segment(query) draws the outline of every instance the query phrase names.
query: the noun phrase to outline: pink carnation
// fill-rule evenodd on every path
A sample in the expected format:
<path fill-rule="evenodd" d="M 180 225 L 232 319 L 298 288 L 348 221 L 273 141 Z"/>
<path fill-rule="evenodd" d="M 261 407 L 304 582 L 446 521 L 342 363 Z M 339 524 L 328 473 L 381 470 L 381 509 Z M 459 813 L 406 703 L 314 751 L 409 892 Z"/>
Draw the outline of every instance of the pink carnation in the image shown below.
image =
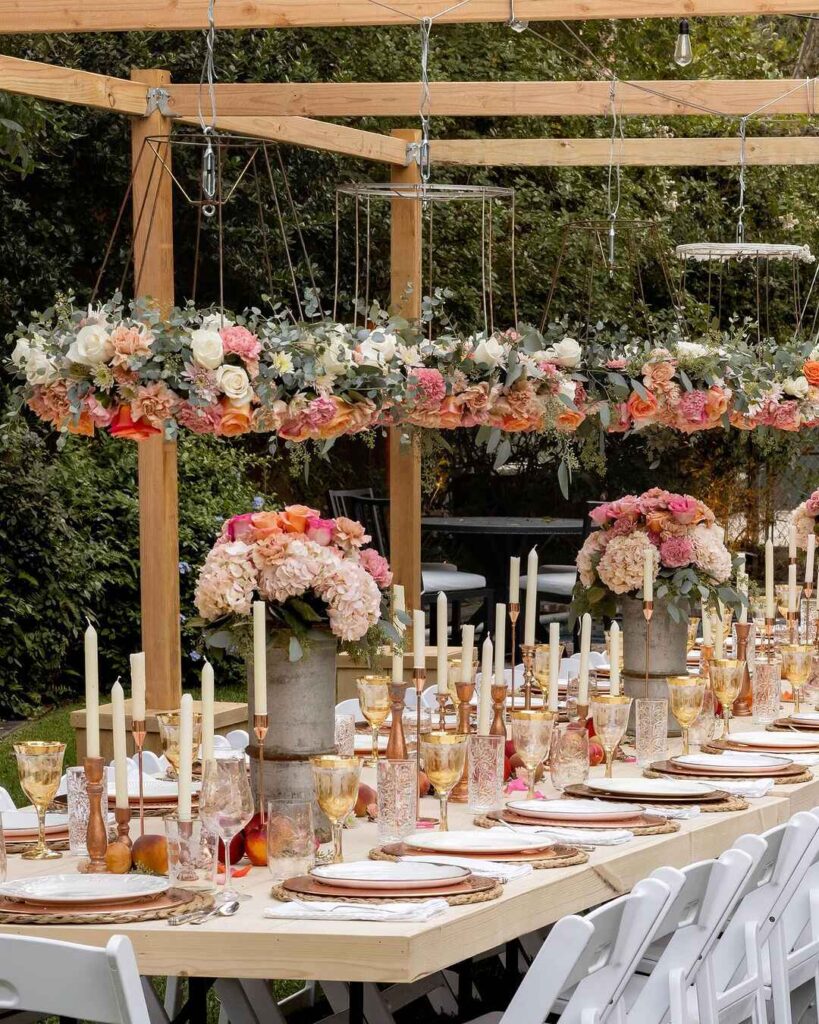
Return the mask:
<path fill-rule="evenodd" d="M 360 563 L 372 577 L 376 583 L 382 590 L 390 586 L 392 582 L 393 576 L 387 560 L 373 548 L 368 548 L 361 551 L 360 556 Z"/>
<path fill-rule="evenodd" d="M 303 420 L 306 425 L 315 430 L 320 428 L 334 419 L 336 415 L 336 405 L 331 399 L 325 396 L 319 396 L 310 402 L 303 414 Z"/>
<path fill-rule="evenodd" d="M 180 425 L 197 434 L 217 434 L 222 417 L 221 408 L 216 404 L 204 406 L 197 406 L 187 402 L 181 402 L 175 411 L 175 418 Z"/>
<path fill-rule="evenodd" d="M 694 545 L 688 537 L 678 537 L 674 536 L 663 541 L 660 545 L 660 558 L 663 565 L 669 568 L 678 568 L 690 564 L 694 557 Z"/>
<path fill-rule="evenodd" d="M 256 361 L 261 352 L 262 347 L 258 337 L 243 326 L 236 325 L 219 329 L 219 334 L 222 340 L 224 354 L 231 353 L 237 355 L 246 363 Z"/>
<path fill-rule="evenodd" d="M 435 369 L 418 368 L 414 370 L 410 382 L 414 385 L 418 395 L 418 400 L 420 404 L 433 406 L 439 404 L 444 398 L 446 394 L 446 384 L 443 377 L 439 371 Z"/>
<path fill-rule="evenodd" d="M 677 406 L 678 424 L 682 430 L 698 429 L 709 421 L 708 405 L 708 396 L 706 392 L 698 390 L 692 390 L 683 392 Z"/>
<path fill-rule="evenodd" d="M 313 517 L 308 520 L 306 534 L 308 539 L 324 547 L 328 546 L 331 542 L 336 522 L 332 519 L 322 519 L 318 517 Z"/>

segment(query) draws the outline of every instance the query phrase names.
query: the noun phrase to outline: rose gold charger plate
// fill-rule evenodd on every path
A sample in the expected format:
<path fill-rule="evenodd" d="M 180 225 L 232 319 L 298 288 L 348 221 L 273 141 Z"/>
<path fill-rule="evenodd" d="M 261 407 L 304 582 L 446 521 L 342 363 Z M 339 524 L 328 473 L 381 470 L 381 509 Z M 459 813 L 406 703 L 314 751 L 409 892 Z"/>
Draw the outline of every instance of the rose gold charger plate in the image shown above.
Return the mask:
<path fill-rule="evenodd" d="M 202 891 L 172 888 L 160 894 L 142 899 L 107 903 L 103 906 L 98 903 L 47 903 L 31 904 L 0 896 L 0 923 L 34 923 L 38 924 L 93 923 L 113 923 L 164 918 L 176 913 L 190 904 L 197 903 L 197 909 L 207 909 L 213 905 L 213 895 Z"/>
<path fill-rule="evenodd" d="M 549 818 L 544 816 L 523 815 L 507 809 L 502 812 L 493 812 L 486 816 L 512 824 L 554 828 L 574 828 L 599 830 L 624 829 L 630 829 L 634 827 L 655 827 L 665 824 L 667 819 L 661 816 L 643 813 L 638 815 L 630 815 L 615 819 L 610 819 L 604 822 L 593 819 L 583 819 L 579 818 L 570 820 Z"/>
<path fill-rule="evenodd" d="M 663 795 L 648 792 L 643 796 L 637 793 L 624 794 L 616 793 L 608 793 L 604 791 L 590 788 L 583 784 L 571 784 L 564 789 L 563 796 L 631 803 L 645 801 L 653 804 L 670 805 L 717 803 L 730 798 L 727 792 L 715 788 L 712 794 L 684 796 L 679 795 L 675 796 Z"/>
<path fill-rule="evenodd" d="M 732 740 L 714 739 L 707 744 L 703 744 L 701 748 L 702 752 L 711 753 L 719 753 L 729 750 L 743 752 L 763 753 L 785 757 L 792 753 L 805 754 L 819 754 L 819 736 L 817 736 L 817 744 L 809 746 L 801 746 L 790 748 L 775 745 L 767 746 L 751 746 L 736 743 Z M 774 730 L 778 732 L 783 730 Z"/>
<path fill-rule="evenodd" d="M 281 887 L 285 892 L 297 895 L 335 899 L 394 899 L 403 900 L 425 898 L 467 896 L 481 894 L 494 889 L 498 884 L 496 879 L 472 876 L 450 885 L 425 888 L 402 889 L 358 888 L 353 890 L 348 887 L 329 885 L 310 876 L 298 876 L 281 882 Z"/>
<path fill-rule="evenodd" d="M 784 778 L 797 777 L 803 775 L 805 770 L 804 766 L 793 763 L 777 768 L 758 767 L 754 768 L 732 767 L 727 770 L 697 766 L 680 765 L 669 759 L 650 763 L 648 770 L 680 778 L 707 779 L 716 783 L 721 779 L 727 779 L 739 780 L 747 778 Z"/>
<path fill-rule="evenodd" d="M 538 862 L 561 859 L 575 855 L 578 851 L 575 847 L 559 844 L 554 844 L 541 848 L 504 854 L 470 853 L 459 853 L 455 855 L 460 859 L 466 860 L 473 859 L 478 861 L 490 859 L 497 862 L 520 863 Z M 409 847 L 402 843 L 394 843 L 380 847 L 381 852 L 392 857 L 433 857 L 440 851 L 424 850 L 413 847 Z M 496 815 L 488 815 L 488 817 L 497 819 Z"/>
<path fill-rule="evenodd" d="M 784 717 L 775 720 L 770 724 L 769 728 L 778 731 L 786 730 L 791 731 L 795 730 L 806 733 L 815 732 L 819 733 L 819 722 L 811 723 L 799 720 L 795 720 L 790 717 Z"/>

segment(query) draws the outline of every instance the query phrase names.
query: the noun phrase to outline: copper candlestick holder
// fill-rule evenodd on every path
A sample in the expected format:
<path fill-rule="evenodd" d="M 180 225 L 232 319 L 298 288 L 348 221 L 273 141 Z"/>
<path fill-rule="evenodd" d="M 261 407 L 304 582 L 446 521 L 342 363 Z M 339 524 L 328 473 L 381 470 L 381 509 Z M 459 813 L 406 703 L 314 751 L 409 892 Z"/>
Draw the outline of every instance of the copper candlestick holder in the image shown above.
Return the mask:
<path fill-rule="evenodd" d="M 472 708 L 471 701 L 475 691 L 475 686 L 474 682 L 460 682 L 456 684 L 456 691 L 458 698 L 458 721 L 457 732 L 462 735 L 469 735 L 471 731 L 470 719 Z M 464 769 L 461 778 L 451 793 L 449 799 L 456 802 L 466 802 L 468 798 L 468 777 L 469 769 L 467 752 L 464 763 Z"/>
<path fill-rule="evenodd" d="M 507 690 L 504 682 L 499 683 L 493 682 L 490 691 L 494 716 L 490 727 L 489 734 L 499 736 L 506 738 L 506 730 L 505 715 Z"/>
<path fill-rule="evenodd" d="M 786 615 L 786 619 L 788 627 L 789 637 L 789 643 L 794 644 L 798 643 L 798 627 L 799 615 L 797 611 L 792 612 L 788 611 Z"/>
<path fill-rule="evenodd" d="M 534 673 L 534 662 L 536 649 L 536 645 L 532 644 L 522 644 L 521 648 L 524 670 L 524 703 L 525 710 L 531 710 L 532 686 L 535 678 Z"/>
<path fill-rule="evenodd" d="M 403 712 L 405 705 L 405 697 L 408 684 L 404 682 L 392 682 L 389 687 L 391 707 L 391 723 L 385 755 L 387 760 L 406 760 L 408 755 L 406 742 L 403 729 Z"/>
<path fill-rule="evenodd" d="M 419 822 L 421 818 L 420 809 L 420 787 L 421 765 L 420 756 L 421 744 L 420 740 L 421 732 L 421 698 L 426 685 L 426 668 L 413 668 L 412 678 L 416 693 L 416 743 L 415 752 L 417 785 L 416 804 L 416 818 Z"/>
<path fill-rule="evenodd" d="M 699 668 L 701 676 L 707 679 L 710 678 L 709 666 L 714 654 L 714 649 L 713 645 L 707 645 L 703 643 L 700 650 L 700 663 Z"/>
<path fill-rule="evenodd" d="M 254 714 L 253 721 L 253 729 L 258 745 L 258 792 L 260 821 L 263 826 L 265 822 L 265 802 L 264 795 L 265 791 L 264 778 L 264 742 L 269 728 L 269 718 L 267 714 Z"/>
<path fill-rule="evenodd" d="M 130 848 L 132 844 L 130 836 L 130 820 L 131 818 L 130 807 L 120 808 L 116 806 L 114 814 L 117 826 L 117 841 L 126 845 Z"/>
<path fill-rule="evenodd" d="M 107 837 L 107 827 L 102 808 L 104 762 L 101 757 L 85 757 L 84 765 L 89 806 L 89 817 L 87 827 L 86 845 L 89 857 L 87 871 L 91 873 L 107 872 L 105 857 L 108 844 Z M 105 803 L 107 809 L 107 792 Z"/>
<path fill-rule="evenodd" d="M 517 649 L 516 646 L 516 624 L 518 620 L 520 611 L 520 603 L 510 603 L 508 607 L 508 613 L 510 624 L 512 684 L 510 689 L 511 697 L 511 708 L 514 709 L 514 699 L 516 686 L 515 682 Z"/>
<path fill-rule="evenodd" d="M 650 672 L 650 653 L 651 627 L 654 605 L 653 600 L 649 601 L 643 600 L 643 614 L 646 625 L 645 634 L 644 669 L 645 674 L 644 681 L 644 697 L 648 698 L 648 692 Z"/>
<path fill-rule="evenodd" d="M 732 713 L 734 717 L 746 717 L 752 715 L 751 704 L 751 685 L 747 659 L 747 651 L 751 624 L 736 622 L 735 626 L 737 641 L 737 647 L 736 656 L 737 660 L 745 662 L 744 676 L 740 692 L 732 706 Z"/>
<path fill-rule="evenodd" d="M 438 726 L 438 730 L 442 732 L 446 731 L 446 706 L 449 698 L 448 693 L 437 692 L 436 697 L 438 705 L 438 713 L 439 719 Z"/>
<path fill-rule="evenodd" d="M 144 792 L 143 769 L 143 752 L 146 735 L 146 724 L 145 720 L 132 720 L 131 727 L 132 736 L 136 752 L 138 771 L 138 791 L 140 835 L 144 835 Z"/>
<path fill-rule="evenodd" d="M 774 635 L 775 619 L 765 616 L 765 641 L 764 645 L 766 653 L 767 660 L 772 663 L 774 656 L 774 646 L 775 648 Z"/>

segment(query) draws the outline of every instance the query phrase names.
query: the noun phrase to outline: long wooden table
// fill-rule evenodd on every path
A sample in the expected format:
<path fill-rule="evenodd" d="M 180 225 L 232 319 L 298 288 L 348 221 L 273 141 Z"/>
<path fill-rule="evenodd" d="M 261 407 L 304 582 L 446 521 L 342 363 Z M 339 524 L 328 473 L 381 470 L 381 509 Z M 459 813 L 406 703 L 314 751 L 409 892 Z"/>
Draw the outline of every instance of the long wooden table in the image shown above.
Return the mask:
<path fill-rule="evenodd" d="M 263 918 L 263 910 L 269 903 L 270 878 L 266 868 L 255 868 L 236 886 L 254 896 L 232 918 L 217 919 L 202 926 L 171 927 L 165 922 L 112 926 L 2 926 L 2 932 L 39 935 L 102 946 L 115 932 L 130 936 L 142 974 L 201 977 L 335 980 L 339 981 L 410 982 L 484 952 L 504 942 L 553 923 L 566 914 L 590 908 L 624 892 L 660 865 L 681 866 L 720 854 L 741 834 L 762 832 L 798 812 L 819 805 L 819 767 L 816 780 L 794 786 L 776 786 L 773 795 L 751 802 L 747 811 L 702 814 L 697 818 L 681 822 L 678 834 L 638 838 L 625 845 L 591 851 L 587 865 L 540 871 L 506 885 L 498 901 L 454 909 L 424 924 L 394 924 L 346 922 L 293 922 Z M 360 822 L 343 836 L 346 860 L 364 858 L 377 841 L 375 824 Z M 9 856 L 9 878 L 76 870 L 76 862 L 66 855 L 59 862 L 29 862 Z M 462 805 L 450 806 L 452 828 L 471 827 L 473 815 Z M 638 775 L 640 770 L 636 765 L 615 764 L 616 775 Z M 425 812 L 435 814 L 437 802 L 424 800 Z M 147 819 L 154 830 L 163 828 L 159 819 Z"/>

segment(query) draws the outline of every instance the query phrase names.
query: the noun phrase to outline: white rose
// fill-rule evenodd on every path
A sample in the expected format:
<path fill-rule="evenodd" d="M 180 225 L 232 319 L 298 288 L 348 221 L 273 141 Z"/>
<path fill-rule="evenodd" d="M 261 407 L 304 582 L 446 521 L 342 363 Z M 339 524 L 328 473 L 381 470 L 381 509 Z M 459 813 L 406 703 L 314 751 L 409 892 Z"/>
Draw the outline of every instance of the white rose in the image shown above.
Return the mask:
<path fill-rule="evenodd" d="M 677 344 L 677 356 L 682 359 L 693 359 L 702 358 L 708 355 L 709 351 L 707 347 L 699 343 L 681 340 Z"/>
<path fill-rule="evenodd" d="M 216 382 L 221 391 L 229 398 L 239 402 L 249 402 L 253 394 L 250 384 L 249 378 L 243 367 L 231 365 L 221 365 L 216 372 Z"/>
<path fill-rule="evenodd" d="M 70 362 L 90 367 L 94 367 L 109 361 L 113 355 L 114 349 L 106 327 L 100 324 L 89 324 L 79 330 L 74 341 L 71 345 L 67 354 Z"/>
<path fill-rule="evenodd" d="M 17 342 L 11 356 L 12 364 L 19 369 L 27 362 L 32 349 L 30 342 L 26 339 L 20 338 Z"/>
<path fill-rule="evenodd" d="M 377 340 L 377 335 L 371 335 L 360 344 L 359 352 L 362 357 L 361 361 L 364 365 L 375 366 L 380 366 L 391 361 L 396 355 L 398 340 L 395 334 L 386 334 L 381 336 L 381 340 Z"/>
<path fill-rule="evenodd" d="M 789 396 L 801 399 L 807 397 L 810 385 L 807 379 L 803 375 L 795 378 L 787 378 L 783 383 L 783 392 Z"/>
<path fill-rule="evenodd" d="M 577 383 L 574 381 L 566 380 L 561 382 L 559 389 L 559 393 L 574 402 L 575 400 Z"/>
<path fill-rule="evenodd" d="M 496 367 L 504 360 L 505 354 L 505 350 L 503 344 L 494 337 L 485 337 L 481 336 L 480 339 L 473 349 L 473 358 L 474 362 L 492 368 Z"/>
<path fill-rule="evenodd" d="M 547 351 L 549 357 L 549 361 L 553 362 L 560 366 L 571 369 L 577 367 L 580 363 L 582 352 L 581 347 L 577 341 L 570 337 L 565 337 L 555 345 L 550 347 Z"/>
<path fill-rule="evenodd" d="M 819 344 L 810 352 L 809 358 L 811 361 L 815 361 L 819 360 Z"/>
<path fill-rule="evenodd" d="M 26 380 L 31 384 L 44 384 L 54 379 L 58 374 L 53 360 L 48 357 L 41 349 L 31 348 L 29 352 L 25 367 Z"/>
<path fill-rule="evenodd" d="M 194 361 L 206 369 L 215 369 L 222 364 L 224 354 L 222 340 L 217 330 L 210 328 L 204 328 L 191 331 L 191 348 Z"/>
<path fill-rule="evenodd" d="M 220 314 L 216 313 L 203 317 L 202 322 L 202 329 L 217 331 L 223 327 L 229 327 L 236 326 L 234 322 L 225 317 Z"/>
<path fill-rule="evenodd" d="M 339 340 L 335 340 L 318 356 L 317 363 L 326 375 L 334 376 L 345 373 L 352 362 L 351 350 L 345 343 Z"/>

